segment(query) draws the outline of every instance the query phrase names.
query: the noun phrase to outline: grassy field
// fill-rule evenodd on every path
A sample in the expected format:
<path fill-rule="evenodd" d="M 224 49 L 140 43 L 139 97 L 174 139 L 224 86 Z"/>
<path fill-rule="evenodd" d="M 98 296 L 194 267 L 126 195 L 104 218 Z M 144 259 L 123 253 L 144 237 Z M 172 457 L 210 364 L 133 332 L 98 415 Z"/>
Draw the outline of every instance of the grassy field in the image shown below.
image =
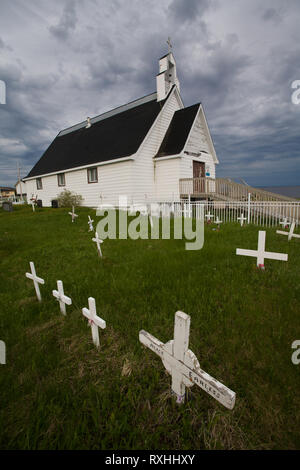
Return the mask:
<path fill-rule="evenodd" d="M 84 208 L 78 209 L 79 218 L 73 225 L 67 209 L 38 209 L 34 214 L 30 207 L 18 207 L 10 214 L 0 209 L 1 294 L 0 337 L 7 346 L 7 364 L 0 366 L 0 449 L 7 449 L 282 449 L 300 449 L 300 367 L 291 362 L 291 343 L 300 337 L 300 239 L 287 242 L 287 238 L 276 234 L 274 229 L 267 229 L 266 250 L 288 253 L 289 262 L 265 260 L 266 271 L 256 270 L 256 259 L 234 255 L 237 248 L 257 249 L 258 226 L 241 227 L 237 224 L 224 224 L 219 232 L 212 230 L 213 226 L 206 226 L 204 248 L 198 251 L 185 251 L 183 240 L 106 240 L 102 246 L 104 258 L 99 260 L 87 223 L 88 213 L 97 221 L 95 211 Z M 190 349 L 196 354 L 203 369 L 237 393 L 236 405 L 233 411 L 227 410 L 195 385 L 190 389 L 188 402 L 179 407 L 170 393 L 170 380 L 159 357 L 138 342 L 139 329 L 144 329 L 165 342 L 173 338 L 174 314 L 178 309 L 191 315 Z M 81 312 L 89 296 L 95 296 L 98 314 L 107 321 L 107 329 L 99 330 L 101 347 L 100 352 L 93 346 L 90 329 Z M 67 317 L 62 316 L 52 293 L 58 279 L 63 280 L 66 294 L 73 299 L 73 304 L 67 308 Z M 34 261 L 38 275 L 46 280 L 41 289 L 43 303 L 37 302 L 32 281 L 24 277 L 29 268 L 29 261 Z"/>

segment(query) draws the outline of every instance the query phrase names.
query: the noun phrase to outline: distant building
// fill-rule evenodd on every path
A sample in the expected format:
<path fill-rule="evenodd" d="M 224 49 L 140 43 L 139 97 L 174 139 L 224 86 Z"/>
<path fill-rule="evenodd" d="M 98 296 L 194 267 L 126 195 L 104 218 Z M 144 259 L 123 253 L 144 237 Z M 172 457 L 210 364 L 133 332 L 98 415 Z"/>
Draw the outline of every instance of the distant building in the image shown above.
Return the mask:
<path fill-rule="evenodd" d="M 26 183 L 21 180 L 15 184 L 15 191 L 17 196 L 21 197 L 21 196 L 25 198 L 26 196 Z"/>
<path fill-rule="evenodd" d="M 6 187 L 2 186 L 0 188 L 0 194 L 2 198 L 10 197 L 15 196 L 15 188 L 10 187 Z"/>
<path fill-rule="evenodd" d="M 182 102 L 174 55 L 170 52 L 159 60 L 159 73 L 156 78 L 156 91 L 151 94 L 63 130 L 57 136 L 23 181 L 27 184 L 24 190 L 29 198 L 33 195 L 42 200 L 43 206 L 49 206 L 62 190 L 67 189 L 82 195 L 84 200 L 82 205 L 96 207 L 102 203 L 117 204 L 121 194 L 127 196 L 129 203 L 141 203 L 149 201 L 177 201 L 181 198 L 179 179 L 186 178 L 215 179 L 215 165 L 219 164 L 201 102 L 185 108 Z"/>

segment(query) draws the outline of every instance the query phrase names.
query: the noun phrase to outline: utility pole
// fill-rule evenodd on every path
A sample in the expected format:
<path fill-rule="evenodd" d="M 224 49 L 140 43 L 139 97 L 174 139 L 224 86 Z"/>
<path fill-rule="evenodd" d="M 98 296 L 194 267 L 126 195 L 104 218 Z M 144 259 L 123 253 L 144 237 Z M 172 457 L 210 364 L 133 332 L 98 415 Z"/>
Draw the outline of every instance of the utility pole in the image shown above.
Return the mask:
<path fill-rule="evenodd" d="M 23 200 L 22 185 L 20 177 L 20 165 L 18 161 L 18 181 L 20 185 L 21 199 L 22 200 Z"/>

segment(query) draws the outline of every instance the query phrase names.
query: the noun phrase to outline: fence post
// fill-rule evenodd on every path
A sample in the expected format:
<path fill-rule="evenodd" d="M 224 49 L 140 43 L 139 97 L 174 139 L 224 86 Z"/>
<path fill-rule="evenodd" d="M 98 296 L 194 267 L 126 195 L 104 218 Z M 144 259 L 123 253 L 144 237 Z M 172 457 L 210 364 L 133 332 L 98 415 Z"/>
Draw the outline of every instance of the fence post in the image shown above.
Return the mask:
<path fill-rule="evenodd" d="M 251 202 L 251 194 L 249 191 L 248 196 L 248 225 L 250 222 L 250 212 L 251 204 L 250 206 Z"/>

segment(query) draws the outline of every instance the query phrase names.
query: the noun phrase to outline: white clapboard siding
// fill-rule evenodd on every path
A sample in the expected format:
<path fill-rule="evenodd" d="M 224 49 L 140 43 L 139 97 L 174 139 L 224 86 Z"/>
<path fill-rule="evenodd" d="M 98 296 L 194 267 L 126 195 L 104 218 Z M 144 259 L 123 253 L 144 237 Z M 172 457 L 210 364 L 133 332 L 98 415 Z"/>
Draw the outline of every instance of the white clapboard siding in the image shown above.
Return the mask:
<path fill-rule="evenodd" d="M 87 183 L 87 169 L 74 170 L 65 172 L 65 186 L 58 186 L 57 175 L 53 175 L 42 177 L 42 183 L 43 189 L 39 190 L 36 189 L 36 179 L 26 181 L 27 196 L 30 198 L 32 194 L 37 195 L 38 199 L 42 200 L 43 206 L 51 206 L 51 201 L 54 199 L 65 189 L 76 192 L 78 194 L 82 195 L 84 199 L 82 205 L 90 207 L 98 207 L 100 203 L 107 204 L 118 204 L 118 195 L 127 195 L 131 193 L 132 181 L 132 161 L 121 162 L 98 166 L 98 183 Z"/>
<path fill-rule="evenodd" d="M 203 153 L 201 157 L 201 161 L 205 161 L 202 158 L 205 158 L 205 155 L 209 155 L 206 157 L 210 160 L 209 156 L 214 154 L 214 150 L 213 145 L 211 141 L 211 137 L 209 134 L 203 110 L 201 108 L 194 123 L 193 127 L 187 142 L 185 146 L 184 150 L 189 152 L 196 153 L 203 151 L 207 152 L 207 154 Z"/>
<path fill-rule="evenodd" d="M 158 151 L 167 130 L 174 114 L 178 110 L 182 108 L 182 104 L 178 96 L 176 88 L 174 89 L 163 108 L 139 150 L 134 163 L 133 176 L 133 184 L 134 198 L 136 202 L 145 202 L 156 198 L 160 199 L 167 192 L 171 198 L 174 187 L 166 188 L 167 182 L 164 178 L 166 174 L 165 170 L 161 175 L 158 175 L 160 166 L 153 158 Z M 173 166 L 168 159 L 163 166 L 165 168 L 170 164 L 170 171 Z M 180 177 L 177 171 L 176 176 Z M 160 179 L 158 184 L 157 177 Z M 177 178 L 177 185 L 179 184 Z"/>
<path fill-rule="evenodd" d="M 156 200 L 161 201 L 180 201 L 179 187 L 180 157 L 176 158 L 165 160 L 160 160 L 156 162 L 156 176 L 155 180 L 156 184 Z"/>

